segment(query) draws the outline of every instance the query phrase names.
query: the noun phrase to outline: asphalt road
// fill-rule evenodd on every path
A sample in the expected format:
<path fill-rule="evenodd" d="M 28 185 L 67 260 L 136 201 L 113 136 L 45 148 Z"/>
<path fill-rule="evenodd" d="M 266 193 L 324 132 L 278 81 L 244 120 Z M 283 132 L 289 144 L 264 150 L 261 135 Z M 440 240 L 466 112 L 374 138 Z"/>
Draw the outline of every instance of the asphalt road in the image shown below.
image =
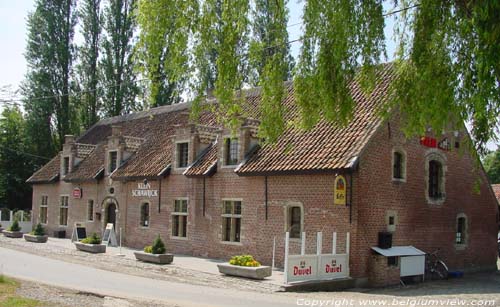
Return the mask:
<path fill-rule="evenodd" d="M 102 270 L 52 259 L 16 251 L 0 247 L 0 274 L 56 286 L 104 295 L 124 298 L 158 300 L 183 306 L 276 306 L 296 306 L 296 299 L 276 294 L 265 294 L 207 287 L 151 279 Z"/>

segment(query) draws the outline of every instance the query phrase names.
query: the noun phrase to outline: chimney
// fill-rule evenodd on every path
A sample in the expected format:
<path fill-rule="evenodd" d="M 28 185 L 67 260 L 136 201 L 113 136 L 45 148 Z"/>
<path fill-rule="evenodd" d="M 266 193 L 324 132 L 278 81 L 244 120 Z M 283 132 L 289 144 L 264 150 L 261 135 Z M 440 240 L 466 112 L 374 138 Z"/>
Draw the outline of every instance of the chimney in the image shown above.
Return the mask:
<path fill-rule="evenodd" d="M 75 143 L 75 136 L 73 135 L 65 135 L 64 142 L 65 145 L 71 145 Z"/>
<path fill-rule="evenodd" d="M 119 125 L 112 125 L 111 129 L 112 129 L 111 135 L 114 136 L 121 136 L 122 134 L 122 127 Z"/>

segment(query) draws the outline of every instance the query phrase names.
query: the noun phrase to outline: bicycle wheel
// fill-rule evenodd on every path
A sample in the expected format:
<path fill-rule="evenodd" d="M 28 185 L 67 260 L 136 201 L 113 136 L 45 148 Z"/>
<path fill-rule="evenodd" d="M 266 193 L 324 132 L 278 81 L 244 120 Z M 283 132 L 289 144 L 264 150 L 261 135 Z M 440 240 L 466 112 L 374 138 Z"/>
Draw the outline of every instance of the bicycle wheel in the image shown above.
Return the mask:
<path fill-rule="evenodd" d="M 441 279 L 448 279 L 448 268 L 444 262 L 440 260 L 436 262 L 434 269 L 435 275 Z"/>

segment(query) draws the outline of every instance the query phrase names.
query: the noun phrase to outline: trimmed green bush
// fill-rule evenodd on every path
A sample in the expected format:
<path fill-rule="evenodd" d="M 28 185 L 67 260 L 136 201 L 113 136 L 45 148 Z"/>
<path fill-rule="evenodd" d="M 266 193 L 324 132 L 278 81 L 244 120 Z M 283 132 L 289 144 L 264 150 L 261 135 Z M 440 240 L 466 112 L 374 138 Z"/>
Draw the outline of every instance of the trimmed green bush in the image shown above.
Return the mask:
<path fill-rule="evenodd" d="M 19 223 L 17 219 L 15 219 L 13 223 L 8 230 L 10 231 L 17 232 L 21 231 L 21 226 L 20 228 Z"/>
<path fill-rule="evenodd" d="M 36 226 L 34 231 L 32 231 L 32 235 L 39 236 L 44 236 L 45 234 L 45 230 L 41 224 L 39 222 Z"/>
<path fill-rule="evenodd" d="M 98 233 L 93 233 L 90 237 L 84 238 L 86 239 L 81 240 L 81 243 L 90 244 L 95 244 L 93 245 L 100 244 L 101 244 L 101 238 L 96 234 Z"/>
<path fill-rule="evenodd" d="M 158 235 L 156 239 L 154 241 L 152 247 L 152 254 L 164 254 L 166 251 L 165 245 L 161 238 L 160 239 L 160 235 Z"/>

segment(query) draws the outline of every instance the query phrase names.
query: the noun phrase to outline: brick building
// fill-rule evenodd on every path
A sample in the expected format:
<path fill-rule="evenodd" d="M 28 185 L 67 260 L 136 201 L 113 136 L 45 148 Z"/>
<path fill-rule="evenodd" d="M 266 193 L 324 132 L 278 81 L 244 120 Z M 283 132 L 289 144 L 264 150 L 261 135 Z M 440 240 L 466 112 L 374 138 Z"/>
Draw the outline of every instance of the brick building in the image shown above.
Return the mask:
<path fill-rule="evenodd" d="M 392 231 L 394 245 L 412 245 L 429 253 L 440 247 L 440 255 L 453 269 L 484 270 L 496 268 L 497 202 L 482 168 L 461 145 L 469 137 L 465 131 L 458 131 L 436 136 L 430 134 L 421 139 L 406 139 L 401 131 L 397 112 L 384 121 L 377 114 L 377 109 L 384 101 L 391 78 L 391 66 L 386 66 L 378 75 L 376 87 L 371 96 L 365 96 L 357 83 L 353 82 L 351 88 L 356 105 L 353 118 L 345 128 L 321 121 L 310 132 L 289 127 L 275 144 L 260 145 L 257 137 L 259 89 L 246 91 L 246 112 L 237 136 L 218 124 L 211 112 L 204 112 L 197 124 L 189 123 L 189 106 L 185 104 L 160 107 L 130 115 L 103 119 L 79 137 L 67 136 L 62 151 L 28 180 L 33 186 L 33 214 L 35 223 L 40 222 L 50 231 L 66 230 L 66 236 L 70 237 L 74 223 L 85 223 L 88 232 L 101 232 L 107 223 L 114 223 L 117 229 L 121 228 L 124 245 L 141 248 L 150 243 L 160 233 L 170 252 L 228 259 L 235 254 L 250 253 L 264 263 L 271 263 L 273 240 L 276 236 L 276 260 L 278 265 L 283 265 L 285 232 L 289 230 L 293 242 L 297 241 L 302 231 L 312 238 L 318 230 L 324 233 L 324 249 L 331 249 L 332 233 L 337 232 L 340 238 L 350 232 L 350 276 L 367 282 L 370 272 L 371 247 L 376 246 L 378 233 L 382 231 Z M 338 175 L 345 176 L 347 189 L 345 205 L 334 205 L 334 183 Z M 288 120 L 297 116 L 292 85 L 287 83 L 287 94 L 284 102 Z M 345 242 L 340 242 L 339 251 L 345 250 Z M 72 196 L 76 188 L 80 195 Z"/>

